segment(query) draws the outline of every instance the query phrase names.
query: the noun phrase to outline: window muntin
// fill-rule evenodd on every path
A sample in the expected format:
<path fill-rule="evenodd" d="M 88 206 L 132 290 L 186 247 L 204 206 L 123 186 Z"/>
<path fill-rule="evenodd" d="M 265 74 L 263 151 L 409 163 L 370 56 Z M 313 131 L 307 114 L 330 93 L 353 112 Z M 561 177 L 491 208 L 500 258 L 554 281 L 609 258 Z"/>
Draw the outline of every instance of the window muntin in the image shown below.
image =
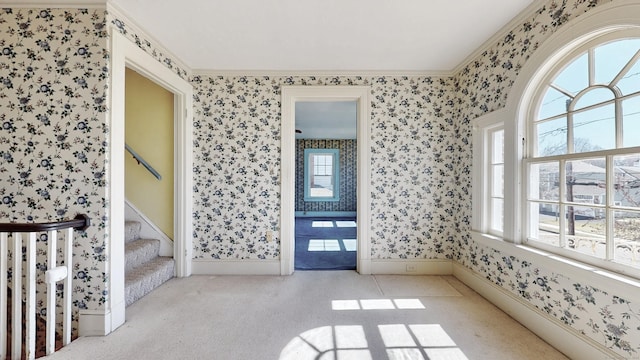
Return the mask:
<path fill-rule="evenodd" d="M 628 39 L 621 41 L 616 41 L 601 45 L 594 49 L 594 61 L 595 65 L 594 78 L 595 83 L 608 83 L 618 75 L 618 74 L 635 54 L 638 48 L 640 48 L 640 39 Z"/>
<path fill-rule="evenodd" d="M 530 157 L 525 160 L 527 175 L 527 217 L 526 230 L 528 243 L 581 259 L 600 259 L 640 268 L 640 147 L 640 78 L 640 39 L 625 39 L 602 44 L 596 44 L 578 54 L 565 66 L 556 66 L 556 74 L 539 93 L 538 105 L 530 122 Z"/>
<path fill-rule="evenodd" d="M 640 74 L 640 60 L 636 59 L 631 68 L 625 73 L 620 75 L 622 77 L 617 81 L 616 85 L 623 95 L 631 94 L 640 91 L 640 81 L 638 81 Z"/>
<path fill-rule="evenodd" d="M 339 201 L 339 149 L 304 149 L 304 201 Z"/>
<path fill-rule="evenodd" d="M 545 121 L 541 121 L 535 124 L 534 125 L 535 136 L 537 141 L 536 143 L 535 154 L 539 153 L 543 156 L 547 156 L 563 154 L 567 154 L 567 146 L 566 125 L 567 121 L 565 116 Z"/>
<path fill-rule="evenodd" d="M 629 147 L 640 146 L 640 95 L 628 98 L 622 101 L 622 108 L 625 110 L 623 114 L 623 127 L 624 131 L 623 136 L 623 147 Z"/>
<path fill-rule="evenodd" d="M 592 107 L 587 110 L 579 111 L 574 112 L 571 117 L 573 141 L 572 144 L 574 153 L 579 153 L 607 149 L 612 149 L 616 147 L 616 141 L 615 106 L 611 103 Z"/>
<path fill-rule="evenodd" d="M 588 59 L 589 61 L 588 52 L 579 56 L 565 67 L 551 84 L 557 89 L 561 89 L 565 93 L 574 97 L 579 92 L 589 86 L 589 66 Z"/>

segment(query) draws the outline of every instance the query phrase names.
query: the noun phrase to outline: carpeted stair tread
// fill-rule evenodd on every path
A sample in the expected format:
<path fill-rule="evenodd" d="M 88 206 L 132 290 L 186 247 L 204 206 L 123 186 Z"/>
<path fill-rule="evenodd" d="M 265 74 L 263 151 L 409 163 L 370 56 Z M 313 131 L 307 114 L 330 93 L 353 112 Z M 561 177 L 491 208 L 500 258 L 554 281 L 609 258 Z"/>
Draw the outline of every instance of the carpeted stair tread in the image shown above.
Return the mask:
<path fill-rule="evenodd" d="M 147 294 L 165 282 L 174 277 L 174 260 L 170 257 L 158 257 L 140 266 L 128 271 L 125 276 L 125 298 L 127 306 L 133 303 Z"/>
<path fill-rule="evenodd" d="M 125 244 L 125 272 L 127 272 L 146 263 L 159 256 L 160 246 L 160 241 L 155 239 L 137 239 Z"/>
<path fill-rule="evenodd" d="M 125 221 L 125 298 L 126 306 L 130 305 L 150 292 L 168 280 L 174 277 L 174 260 L 170 257 L 159 257 L 160 247 L 160 241 L 156 239 L 140 239 L 141 223 L 136 221 Z"/>
<path fill-rule="evenodd" d="M 125 221 L 125 243 L 127 243 L 135 240 L 139 238 L 140 231 L 141 227 L 140 223 L 136 221 Z"/>

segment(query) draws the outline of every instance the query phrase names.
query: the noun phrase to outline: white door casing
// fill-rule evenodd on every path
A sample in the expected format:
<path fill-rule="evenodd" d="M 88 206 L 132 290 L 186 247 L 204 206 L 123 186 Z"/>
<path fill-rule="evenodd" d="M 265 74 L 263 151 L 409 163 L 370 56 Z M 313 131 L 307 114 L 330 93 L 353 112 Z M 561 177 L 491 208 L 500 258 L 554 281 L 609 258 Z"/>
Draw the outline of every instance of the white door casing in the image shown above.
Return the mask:
<path fill-rule="evenodd" d="M 295 237 L 295 104 L 299 101 L 357 101 L 357 245 L 357 271 L 362 274 L 371 274 L 371 259 L 369 231 L 370 227 L 370 144 L 370 103 L 369 98 L 370 86 L 283 86 L 282 90 L 281 111 L 281 205 L 280 246 L 281 275 L 291 275 L 294 271 Z"/>
<path fill-rule="evenodd" d="M 103 313 L 98 315 L 95 311 L 85 312 L 85 322 L 81 311 L 81 323 L 87 324 L 85 333 L 80 335 L 106 335 L 124 323 L 125 315 L 124 282 L 124 206 L 125 202 L 124 175 L 125 80 L 125 67 L 131 68 L 174 94 L 175 125 L 174 212 L 174 258 L 176 262 L 176 274 L 179 278 L 191 275 L 192 245 L 192 208 L 193 174 L 192 129 L 193 89 L 190 83 L 179 76 L 116 31 L 111 33 L 111 62 L 110 111 L 108 163 L 108 212 L 109 220 L 107 232 L 109 240 L 107 241 L 109 258 L 107 266 L 110 280 L 108 285 L 110 300 Z"/>

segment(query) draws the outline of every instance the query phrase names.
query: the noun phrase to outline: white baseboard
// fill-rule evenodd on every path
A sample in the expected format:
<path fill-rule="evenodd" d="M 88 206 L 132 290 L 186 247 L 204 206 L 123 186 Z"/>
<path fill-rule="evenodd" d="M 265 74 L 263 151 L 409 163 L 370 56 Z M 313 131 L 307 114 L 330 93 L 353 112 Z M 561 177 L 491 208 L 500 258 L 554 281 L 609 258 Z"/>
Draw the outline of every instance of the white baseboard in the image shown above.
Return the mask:
<path fill-rule="evenodd" d="M 79 336 L 106 336 L 112 331 L 111 322 L 111 314 L 109 310 L 79 310 Z"/>
<path fill-rule="evenodd" d="M 441 260 L 435 260 L 431 259 L 419 260 L 411 259 L 413 260 L 371 260 L 371 274 L 392 274 L 415 275 L 449 275 L 453 274 L 452 261 L 447 259 Z"/>
<path fill-rule="evenodd" d="M 280 260 L 230 260 L 208 260 L 194 259 L 192 262 L 192 274 L 195 275 L 280 275 Z"/>
<path fill-rule="evenodd" d="M 523 325 L 557 349 L 572 359 L 596 360 L 609 359 L 621 359 L 622 357 L 611 350 L 604 347 L 600 344 L 569 327 L 509 292 L 487 280 L 478 274 L 460 264 L 455 263 L 453 267 L 453 275 Z"/>
<path fill-rule="evenodd" d="M 295 217 L 357 217 L 357 212 L 355 211 L 295 211 Z"/>
<path fill-rule="evenodd" d="M 110 318 L 110 331 L 112 332 L 124 324 L 126 320 L 126 305 L 125 301 L 121 301 L 119 304 L 112 306 Z"/>
<path fill-rule="evenodd" d="M 125 219 L 128 221 L 136 221 L 141 224 L 140 237 L 144 239 L 158 239 L 160 242 L 160 256 L 172 257 L 174 252 L 174 242 L 163 232 L 146 216 L 128 200 L 125 200 Z"/>

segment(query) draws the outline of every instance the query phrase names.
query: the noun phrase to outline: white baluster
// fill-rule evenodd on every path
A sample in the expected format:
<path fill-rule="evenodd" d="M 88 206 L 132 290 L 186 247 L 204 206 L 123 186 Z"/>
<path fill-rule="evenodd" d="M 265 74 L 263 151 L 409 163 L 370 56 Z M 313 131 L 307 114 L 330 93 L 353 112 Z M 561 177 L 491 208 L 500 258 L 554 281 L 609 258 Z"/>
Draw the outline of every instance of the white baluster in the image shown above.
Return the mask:
<path fill-rule="evenodd" d="M 55 320 L 56 312 L 56 290 L 55 281 L 47 281 L 47 299 L 46 344 L 46 354 L 49 355 L 55 352 L 55 336 L 56 324 Z M 56 266 L 57 236 L 57 231 L 48 231 L 48 242 L 47 267 L 49 271 L 54 270 Z"/>
<path fill-rule="evenodd" d="M 36 232 L 32 232 L 28 234 L 28 240 L 26 246 L 26 272 L 26 312 L 25 316 L 26 320 L 25 349 L 27 359 L 31 360 L 35 359 L 36 327 Z"/>
<path fill-rule="evenodd" d="M 65 244 L 64 259 L 65 265 L 67 270 L 67 274 L 64 280 L 64 313 L 63 336 L 63 346 L 68 345 L 71 341 L 71 327 L 72 313 L 71 309 L 72 305 L 72 278 L 73 256 L 73 237 L 74 229 L 69 227 L 66 232 Z"/>
<path fill-rule="evenodd" d="M 13 263 L 12 286 L 13 290 L 12 309 L 12 349 L 11 354 L 12 359 L 19 360 L 21 359 L 22 347 L 22 240 L 22 234 L 14 232 L 13 235 Z"/>
<path fill-rule="evenodd" d="M 7 298 L 7 292 L 8 282 L 7 278 L 8 264 L 8 233 L 2 232 L 0 235 L 0 333 L 4 334 L 7 328 L 7 309 L 8 305 Z M 7 342 L 6 341 L 6 336 L 2 335 L 0 338 L 0 359 L 5 359 L 6 355 Z"/>

